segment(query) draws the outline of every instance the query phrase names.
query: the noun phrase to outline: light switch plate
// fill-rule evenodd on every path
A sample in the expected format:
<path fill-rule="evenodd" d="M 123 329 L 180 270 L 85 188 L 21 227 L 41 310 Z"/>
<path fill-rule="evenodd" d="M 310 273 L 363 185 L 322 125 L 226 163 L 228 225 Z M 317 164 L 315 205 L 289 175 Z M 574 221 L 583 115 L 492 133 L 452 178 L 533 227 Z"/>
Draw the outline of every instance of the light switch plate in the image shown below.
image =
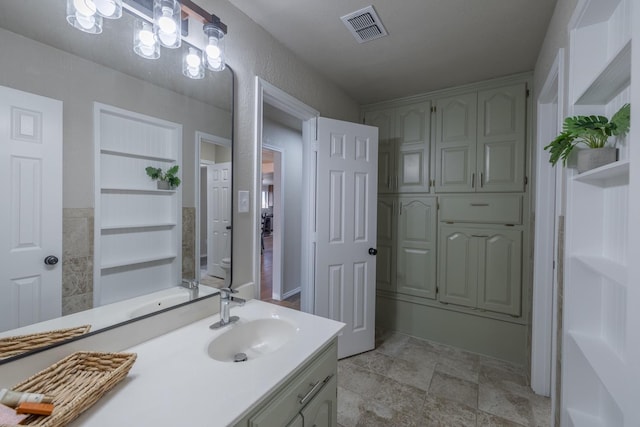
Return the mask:
<path fill-rule="evenodd" d="M 239 192 L 238 190 L 238 212 L 243 213 L 249 212 L 249 191 L 244 190 L 240 190 Z"/>

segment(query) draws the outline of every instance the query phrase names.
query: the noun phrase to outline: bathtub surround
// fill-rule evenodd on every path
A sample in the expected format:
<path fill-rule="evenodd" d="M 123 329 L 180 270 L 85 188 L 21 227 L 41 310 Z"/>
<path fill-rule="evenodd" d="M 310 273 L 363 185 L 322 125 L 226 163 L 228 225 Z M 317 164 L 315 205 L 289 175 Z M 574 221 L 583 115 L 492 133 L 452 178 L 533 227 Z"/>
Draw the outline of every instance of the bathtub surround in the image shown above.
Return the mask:
<path fill-rule="evenodd" d="M 93 259 L 94 237 L 94 208 L 63 208 L 63 246 L 62 269 L 62 315 L 66 315 L 93 308 Z"/>

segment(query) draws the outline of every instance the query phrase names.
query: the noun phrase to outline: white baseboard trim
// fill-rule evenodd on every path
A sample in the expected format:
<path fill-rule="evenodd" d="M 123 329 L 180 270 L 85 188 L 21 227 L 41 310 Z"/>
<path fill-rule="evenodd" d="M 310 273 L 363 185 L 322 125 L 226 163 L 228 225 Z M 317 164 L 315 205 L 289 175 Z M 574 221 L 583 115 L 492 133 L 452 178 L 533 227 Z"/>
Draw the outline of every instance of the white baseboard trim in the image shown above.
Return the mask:
<path fill-rule="evenodd" d="M 288 292 L 287 292 L 283 295 L 283 299 L 286 299 L 292 296 L 301 292 L 301 288 L 299 285 L 298 287 Z"/>

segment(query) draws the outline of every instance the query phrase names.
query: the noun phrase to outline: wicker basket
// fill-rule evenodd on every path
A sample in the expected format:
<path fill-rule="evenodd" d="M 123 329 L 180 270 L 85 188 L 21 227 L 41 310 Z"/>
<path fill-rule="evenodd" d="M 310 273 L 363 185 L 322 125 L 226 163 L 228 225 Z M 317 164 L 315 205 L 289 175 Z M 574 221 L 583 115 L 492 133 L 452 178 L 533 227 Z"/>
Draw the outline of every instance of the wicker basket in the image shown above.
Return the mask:
<path fill-rule="evenodd" d="M 85 410 L 99 400 L 101 396 L 125 378 L 136 359 L 136 353 L 116 353 L 76 352 L 54 364 L 12 388 L 17 391 L 41 393 L 53 397 L 54 410 L 51 416 L 42 416 L 32 415 L 25 419 L 22 424 L 32 426 L 53 427 L 64 426 L 80 415 Z"/>
<path fill-rule="evenodd" d="M 50 331 L 26 335 L 14 336 L 0 339 L 0 360 L 15 356 L 33 350 L 41 348 L 70 339 L 71 338 L 85 334 L 90 331 L 91 325 L 85 325 L 77 327 Z"/>

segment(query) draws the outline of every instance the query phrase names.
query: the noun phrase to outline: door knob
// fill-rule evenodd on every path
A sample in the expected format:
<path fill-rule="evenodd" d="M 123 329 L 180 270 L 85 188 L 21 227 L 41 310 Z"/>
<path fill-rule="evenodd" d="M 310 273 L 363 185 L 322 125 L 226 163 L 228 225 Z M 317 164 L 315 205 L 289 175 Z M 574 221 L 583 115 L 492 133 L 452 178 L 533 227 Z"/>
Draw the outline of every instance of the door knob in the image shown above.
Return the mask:
<path fill-rule="evenodd" d="M 45 266 L 46 265 L 55 265 L 57 264 L 59 260 L 56 256 L 50 255 L 44 259 Z"/>
<path fill-rule="evenodd" d="M 369 248 L 368 253 L 371 255 L 375 255 L 373 256 L 377 255 L 377 249 L 373 248 Z"/>

